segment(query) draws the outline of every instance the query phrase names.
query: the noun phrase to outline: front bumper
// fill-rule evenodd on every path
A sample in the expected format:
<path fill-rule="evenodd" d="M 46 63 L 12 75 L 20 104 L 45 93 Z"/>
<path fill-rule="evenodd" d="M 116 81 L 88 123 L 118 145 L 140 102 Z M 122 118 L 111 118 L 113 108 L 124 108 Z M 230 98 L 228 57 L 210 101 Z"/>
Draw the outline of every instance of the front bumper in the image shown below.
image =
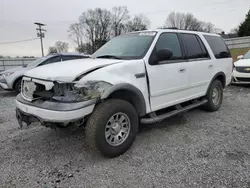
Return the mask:
<path fill-rule="evenodd" d="M 232 82 L 230 83 L 235 84 L 250 84 L 250 73 L 242 73 L 235 70 L 234 69 L 232 76 Z"/>
<path fill-rule="evenodd" d="M 67 123 L 75 122 L 81 119 L 85 119 L 83 118 L 93 112 L 93 110 L 95 106 L 96 101 L 94 100 L 82 102 L 74 103 L 65 103 L 53 102 L 38 100 L 31 102 L 27 101 L 22 98 L 20 94 L 16 97 L 16 102 L 17 112 L 22 115 L 27 116 L 34 117 L 40 121 L 41 123 L 45 122 L 58 123 L 69 124 Z"/>

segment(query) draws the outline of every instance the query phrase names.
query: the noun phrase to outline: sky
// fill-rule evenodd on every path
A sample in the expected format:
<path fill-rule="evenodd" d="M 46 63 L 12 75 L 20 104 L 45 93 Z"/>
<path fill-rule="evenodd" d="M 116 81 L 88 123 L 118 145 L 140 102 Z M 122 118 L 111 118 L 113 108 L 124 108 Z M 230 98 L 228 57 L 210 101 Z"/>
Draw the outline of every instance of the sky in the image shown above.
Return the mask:
<path fill-rule="evenodd" d="M 40 40 L 36 40 L 19 43 L 4 44 L 2 43 L 36 38 L 36 26 L 33 22 L 40 22 L 46 24 L 45 29 L 48 31 L 45 33 L 44 44 L 45 53 L 47 53 L 49 46 L 52 46 L 57 40 L 69 42 L 71 52 L 75 46 L 68 36 L 68 29 L 70 24 L 78 21 L 79 15 L 88 9 L 93 9 L 98 7 L 102 8 L 111 9 L 115 6 L 127 6 L 131 16 L 142 13 L 146 15 L 151 21 L 150 29 L 154 29 L 163 25 L 168 14 L 173 11 L 186 13 L 189 12 L 193 14 L 199 20 L 213 23 L 215 27 L 227 32 L 236 27 L 243 21 L 250 7 L 250 0 L 156 0 L 147 2 L 144 0 L 88 0 L 0 0 L 0 55 L 9 56 L 41 56 Z"/>

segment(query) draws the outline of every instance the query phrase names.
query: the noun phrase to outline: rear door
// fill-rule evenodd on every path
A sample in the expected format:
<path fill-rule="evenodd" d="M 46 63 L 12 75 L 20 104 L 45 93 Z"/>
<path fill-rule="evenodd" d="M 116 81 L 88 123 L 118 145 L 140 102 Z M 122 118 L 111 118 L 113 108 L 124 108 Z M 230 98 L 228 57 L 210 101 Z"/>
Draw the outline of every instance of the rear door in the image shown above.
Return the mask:
<path fill-rule="evenodd" d="M 213 75 L 218 74 L 216 73 L 221 72 L 225 73 L 226 77 L 226 85 L 227 85 L 231 82 L 232 74 L 232 65 L 233 61 L 229 50 L 223 39 L 219 36 L 213 35 L 204 35 L 204 37 L 211 49 L 212 58 L 214 63 L 214 69 Z"/>
<path fill-rule="evenodd" d="M 206 91 L 206 89 L 212 78 L 213 68 L 214 68 L 213 61 L 212 61 L 204 44 L 199 36 L 195 34 L 185 33 L 180 33 L 181 38 L 186 52 L 186 56 L 185 59 L 187 59 L 189 66 L 189 94 L 193 96 L 193 98 L 195 98 L 203 95 Z"/>
<path fill-rule="evenodd" d="M 151 110 L 154 111 L 185 101 L 189 97 L 185 90 L 188 89 L 188 77 L 189 71 L 188 64 L 186 60 L 184 60 L 184 53 L 177 33 L 171 33 L 161 33 L 157 41 L 149 59 L 146 63 L 147 73 L 148 73 L 150 96 Z M 156 61 L 156 52 L 161 49 L 165 49 L 166 48 L 170 49 L 173 53 L 173 57 L 170 59 L 165 61 L 161 61 L 156 63 L 151 63 Z"/>

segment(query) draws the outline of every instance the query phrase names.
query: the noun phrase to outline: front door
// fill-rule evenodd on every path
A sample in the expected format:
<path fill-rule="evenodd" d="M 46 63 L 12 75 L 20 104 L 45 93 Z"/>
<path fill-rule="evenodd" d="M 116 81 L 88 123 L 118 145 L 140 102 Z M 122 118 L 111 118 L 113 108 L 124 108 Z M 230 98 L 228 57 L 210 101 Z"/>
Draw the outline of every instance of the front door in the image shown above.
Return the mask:
<path fill-rule="evenodd" d="M 179 38 L 177 33 L 164 33 L 160 34 L 155 46 L 149 59 L 146 65 L 149 80 L 150 100 L 151 106 L 151 110 L 154 111 L 185 101 L 189 97 L 189 93 L 184 92 L 188 89 L 188 82 L 189 66 L 187 62 L 184 58 L 183 48 L 181 47 Z M 155 63 L 156 59 L 156 52 L 161 49 L 165 49 L 166 48 L 170 49 L 173 53 L 172 58 L 168 60 Z"/>

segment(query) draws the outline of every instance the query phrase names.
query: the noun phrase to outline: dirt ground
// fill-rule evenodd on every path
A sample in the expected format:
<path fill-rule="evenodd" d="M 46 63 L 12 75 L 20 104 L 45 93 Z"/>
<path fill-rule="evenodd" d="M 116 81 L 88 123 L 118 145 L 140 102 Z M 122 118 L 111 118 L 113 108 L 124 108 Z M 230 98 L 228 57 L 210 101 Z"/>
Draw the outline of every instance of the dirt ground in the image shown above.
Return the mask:
<path fill-rule="evenodd" d="M 88 150 L 84 141 L 83 130 L 79 129 L 72 131 L 57 131 L 34 124 L 28 128 L 19 129 L 15 117 L 15 93 L 0 91 L 0 188 L 31 188 L 35 187 L 44 188 L 79 188 L 86 187 L 111 188 L 154 187 L 193 188 L 197 187 L 206 188 L 250 188 L 250 87 L 237 87 L 233 86 L 225 89 L 223 106 L 218 112 L 208 113 L 197 109 L 169 119 L 161 123 L 152 125 L 141 125 L 136 141 L 130 150 L 120 157 L 113 159 L 107 159 Z"/>

